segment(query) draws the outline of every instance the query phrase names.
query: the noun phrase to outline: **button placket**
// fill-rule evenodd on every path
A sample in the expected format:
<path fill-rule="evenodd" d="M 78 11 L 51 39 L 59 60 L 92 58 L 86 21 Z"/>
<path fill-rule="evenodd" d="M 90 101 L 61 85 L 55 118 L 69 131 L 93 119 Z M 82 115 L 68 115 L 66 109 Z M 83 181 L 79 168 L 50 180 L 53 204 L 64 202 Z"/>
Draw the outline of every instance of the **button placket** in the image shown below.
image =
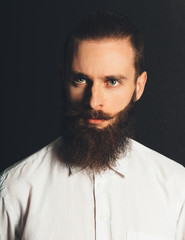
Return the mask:
<path fill-rule="evenodd" d="M 109 235 L 110 229 L 109 208 L 109 206 L 107 196 L 105 189 L 105 178 L 100 175 L 96 175 L 95 177 L 95 181 L 96 207 L 96 240 L 109 240 L 110 236 Z"/>

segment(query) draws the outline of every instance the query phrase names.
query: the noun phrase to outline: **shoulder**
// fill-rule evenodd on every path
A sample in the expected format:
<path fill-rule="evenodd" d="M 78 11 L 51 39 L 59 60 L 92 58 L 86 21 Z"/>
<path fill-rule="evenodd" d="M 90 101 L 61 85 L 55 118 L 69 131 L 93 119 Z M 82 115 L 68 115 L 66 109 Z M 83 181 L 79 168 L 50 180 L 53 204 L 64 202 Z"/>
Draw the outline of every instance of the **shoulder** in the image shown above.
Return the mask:
<path fill-rule="evenodd" d="M 137 167 L 138 171 L 144 171 L 145 173 L 149 173 L 150 176 L 157 182 L 164 185 L 167 189 L 169 186 L 169 189 L 174 190 L 174 194 L 184 195 L 185 198 L 185 170 L 184 166 L 153 150 L 139 143 L 134 140 L 131 140 L 131 148 L 130 152 L 128 156 L 132 161 L 130 161 L 132 166 L 132 164 Z"/>
<path fill-rule="evenodd" d="M 34 212 L 37 206 L 42 206 L 44 200 L 49 194 L 52 195 L 52 193 L 56 191 L 57 187 L 60 182 L 64 182 L 68 173 L 68 169 L 57 154 L 57 150 L 61 143 L 61 139 L 59 138 L 53 142 L 27 158 L 15 164 L 4 171 L 0 176 L 0 211 L 10 223 L 21 228 L 25 218 L 29 210 Z M 53 192 L 51 190 L 53 188 Z"/>
<path fill-rule="evenodd" d="M 140 159 L 140 161 L 142 161 L 147 164 L 147 163 L 153 166 L 153 167 L 155 166 L 158 168 L 165 168 L 168 173 L 176 171 L 181 171 L 179 172 L 185 173 L 185 169 L 182 165 L 171 159 L 145 146 L 134 140 L 131 140 L 131 149 L 130 154 L 131 154 L 133 158 Z"/>
<path fill-rule="evenodd" d="M 56 152 L 57 147 L 58 147 L 61 142 L 60 138 L 57 139 L 37 152 L 23 160 L 15 164 L 4 171 L 0 176 L 0 189 L 1 195 L 6 195 L 7 191 L 11 194 L 17 192 L 15 193 L 19 194 L 21 190 L 21 194 L 24 190 L 25 191 L 35 185 L 43 182 L 51 175 L 54 170 L 55 172 L 55 168 L 59 167 L 63 168 L 64 164 L 58 158 Z"/>

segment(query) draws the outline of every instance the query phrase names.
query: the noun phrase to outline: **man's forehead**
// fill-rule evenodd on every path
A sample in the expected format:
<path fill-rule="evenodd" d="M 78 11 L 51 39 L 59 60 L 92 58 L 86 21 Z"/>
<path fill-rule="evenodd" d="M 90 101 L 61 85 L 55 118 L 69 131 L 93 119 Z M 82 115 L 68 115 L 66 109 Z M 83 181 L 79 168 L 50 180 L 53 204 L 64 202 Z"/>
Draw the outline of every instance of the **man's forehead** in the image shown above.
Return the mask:
<path fill-rule="evenodd" d="M 106 49 L 108 45 L 120 46 L 124 47 L 126 44 L 127 48 L 131 48 L 134 53 L 134 50 L 130 40 L 130 37 L 118 37 L 120 38 L 112 37 L 104 37 L 106 38 L 90 39 L 80 40 L 76 40 L 74 51 L 74 56 L 78 53 L 79 49 L 84 49 L 86 47 L 93 46 L 98 48 L 99 47 L 103 47 L 103 45 Z"/>
<path fill-rule="evenodd" d="M 93 39 L 88 40 L 84 40 L 80 41 L 73 57 L 72 66 L 72 70 L 76 72 L 80 72 L 88 74 L 92 72 L 96 71 L 103 74 L 112 75 L 125 74 L 123 73 L 134 68 L 134 51 L 129 39 L 129 38 L 116 39 L 114 38 L 108 38 L 110 39 L 92 40 Z"/>

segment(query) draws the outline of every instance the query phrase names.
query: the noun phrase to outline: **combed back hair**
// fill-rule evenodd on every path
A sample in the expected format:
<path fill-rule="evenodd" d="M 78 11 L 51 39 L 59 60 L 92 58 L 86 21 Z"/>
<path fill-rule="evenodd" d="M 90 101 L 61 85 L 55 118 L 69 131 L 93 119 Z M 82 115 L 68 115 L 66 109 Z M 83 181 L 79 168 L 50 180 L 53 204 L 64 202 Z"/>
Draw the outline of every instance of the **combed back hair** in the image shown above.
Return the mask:
<path fill-rule="evenodd" d="M 68 71 L 70 71 L 74 53 L 78 46 L 79 41 L 86 40 L 94 40 L 115 39 L 122 39 L 129 38 L 131 44 L 133 48 L 135 56 L 135 64 L 136 78 L 143 72 L 144 56 L 144 48 L 143 37 L 137 29 L 133 24 L 127 17 L 123 15 L 110 12 L 102 12 L 98 13 L 92 13 L 76 25 L 71 33 L 68 37 L 66 41 L 64 53 L 64 59 L 65 73 L 67 74 Z"/>

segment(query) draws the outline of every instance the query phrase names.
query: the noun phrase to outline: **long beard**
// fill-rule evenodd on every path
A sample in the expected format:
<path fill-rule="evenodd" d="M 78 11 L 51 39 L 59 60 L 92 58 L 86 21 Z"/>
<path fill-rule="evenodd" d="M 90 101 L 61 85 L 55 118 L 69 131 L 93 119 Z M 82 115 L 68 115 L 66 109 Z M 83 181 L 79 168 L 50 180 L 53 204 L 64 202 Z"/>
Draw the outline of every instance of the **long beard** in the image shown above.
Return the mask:
<path fill-rule="evenodd" d="M 67 165 L 80 167 L 83 169 L 87 168 L 94 172 L 100 172 L 104 171 L 108 168 L 116 166 L 116 160 L 124 155 L 129 145 L 129 137 L 132 137 L 133 131 L 131 118 L 132 119 L 133 112 L 134 98 L 133 97 L 131 101 L 126 108 L 117 114 L 113 123 L 102 129 L 98 129 L 95 125 L 87 123 L 86 119 L 93 117 L 100 119 L 109 119 L 112 117 L 100 111 L 94 111 L 88 110 L 81 112 L 70 107 L 68 110 L 64 120 L 63 141 L 62 145 L 60 149 L 60 154 L 63 160 Z"/>

